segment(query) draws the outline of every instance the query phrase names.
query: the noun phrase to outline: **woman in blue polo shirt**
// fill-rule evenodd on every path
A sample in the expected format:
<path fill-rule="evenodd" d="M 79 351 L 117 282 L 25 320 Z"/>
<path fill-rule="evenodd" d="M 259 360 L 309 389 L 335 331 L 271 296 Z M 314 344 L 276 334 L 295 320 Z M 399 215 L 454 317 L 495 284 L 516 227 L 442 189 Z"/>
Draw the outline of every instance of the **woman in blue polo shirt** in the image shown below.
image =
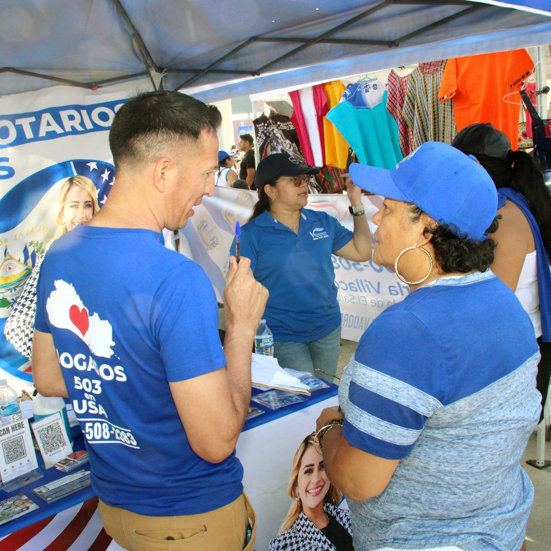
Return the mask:
<path fill-rule="evenodd" d="M 349 185 L 347 191 L 354 220 L 354 233 L 345 228 L 335 219 L 323 212 L 305 210 L 308 200 L 307 174 L 318 174 L 318 169 L 301 164 L 289 155 L 279 153 L 271 155 L 258 164 L 255 180 L 259 198 L 250 221 L 242 227 L 241 255 L 251 259 L 251 268 L 257 280 L 267 287 L 270 293 L 264 316 L 274 336 L 274 355 L 282 366 L 332 377 L 336 374 L 340 345 L 340 329 L 341 319 L 334 279 L 334 271 L 331 255 L 335 254 L 353 261 L 363 262 L 370 259 L 372 250 L 371 237 L 361 199 L 361 190 L 353 184 Z"/>

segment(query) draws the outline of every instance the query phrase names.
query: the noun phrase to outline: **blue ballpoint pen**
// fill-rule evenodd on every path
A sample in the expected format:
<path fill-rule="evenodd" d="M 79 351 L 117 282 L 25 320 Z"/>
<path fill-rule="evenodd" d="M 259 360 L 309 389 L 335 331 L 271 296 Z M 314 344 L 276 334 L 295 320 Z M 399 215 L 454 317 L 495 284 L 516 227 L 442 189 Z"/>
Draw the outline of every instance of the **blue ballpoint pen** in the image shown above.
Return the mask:
<path fill-rule="evenodd" d="M 236 221 L 235 226 L 236 246 L 236 261 L 239 262 L 240 258 L 240 240 L 241 232 L 240 225 L 239 221 Z"/>

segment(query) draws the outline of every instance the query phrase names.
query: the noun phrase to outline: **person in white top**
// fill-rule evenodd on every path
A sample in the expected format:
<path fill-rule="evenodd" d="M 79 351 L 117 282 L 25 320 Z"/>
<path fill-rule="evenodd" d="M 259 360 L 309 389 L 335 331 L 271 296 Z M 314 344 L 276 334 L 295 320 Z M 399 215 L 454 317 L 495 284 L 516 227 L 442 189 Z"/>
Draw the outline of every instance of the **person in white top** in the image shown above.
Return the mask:
<path fill-rule="evenodd" d="M 541 359 L 538 366 L 537 387 L 542 395 L 542 416 L 547 397 L 551 372 L 551 277 L 549 267 L 551 256 L 551 194 L 545 183 L 541 170 L 533 158 L 523 151 L 512 151 L 510 142 L 506 135 L 489 124 L 471 124 L 456 135 L 452 145 L 467 154 L 474 155 L 491 176 L 501 198 L 498 205 L 500 215 L 499 228 L 491 237 L 497 244 L 492 271 L 513 290 L 531 320 L 541 353 Z"/>
<path fill-rule="evenodd" d="M 221 150 L 218 153 L 219 168 L 215 175 L 215 185 L 222 187 L 232 187 L 232 183 L 237 179 L 237 174 L 235 170 L 234 171 L 235 165 L 234 153 Z"/>

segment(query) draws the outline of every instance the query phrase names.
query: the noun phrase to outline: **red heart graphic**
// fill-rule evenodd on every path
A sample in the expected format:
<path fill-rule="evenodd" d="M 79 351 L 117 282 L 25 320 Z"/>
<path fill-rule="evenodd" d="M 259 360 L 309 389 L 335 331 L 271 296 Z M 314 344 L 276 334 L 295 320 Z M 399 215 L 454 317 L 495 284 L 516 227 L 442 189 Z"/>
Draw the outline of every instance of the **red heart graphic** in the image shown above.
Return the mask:
<path fill-rule="evenodd" d="M 69 316 L 71 321 L 81 333 L 84 337 L 89 328 L 89 317 L 86 308 L 79 309 L 78 305 L 71 305 L 69 312 Z"/>

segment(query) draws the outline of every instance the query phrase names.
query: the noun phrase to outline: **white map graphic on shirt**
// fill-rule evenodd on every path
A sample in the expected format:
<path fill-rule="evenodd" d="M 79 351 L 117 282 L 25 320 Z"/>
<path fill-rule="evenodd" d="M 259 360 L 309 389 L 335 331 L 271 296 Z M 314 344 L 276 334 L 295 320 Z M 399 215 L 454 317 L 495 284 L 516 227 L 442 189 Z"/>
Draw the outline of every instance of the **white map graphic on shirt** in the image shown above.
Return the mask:
<path fill-rule="evenodd" d="M 112 348 L 115 344 L 112 339 L 113 332 L 111 324 L 107 321 L 101 320 L 97 314 L 89 315 L 88 311 L 73 286 L 62 280 L 56 280 L 54 283 L 55 289 L 50 295 L 46 303 L 46 309 L 50 322 L 54 327 L 71 331 L 87 344 L 93 354 L 101 357 L 110 358 L 114 353 Z"/>

